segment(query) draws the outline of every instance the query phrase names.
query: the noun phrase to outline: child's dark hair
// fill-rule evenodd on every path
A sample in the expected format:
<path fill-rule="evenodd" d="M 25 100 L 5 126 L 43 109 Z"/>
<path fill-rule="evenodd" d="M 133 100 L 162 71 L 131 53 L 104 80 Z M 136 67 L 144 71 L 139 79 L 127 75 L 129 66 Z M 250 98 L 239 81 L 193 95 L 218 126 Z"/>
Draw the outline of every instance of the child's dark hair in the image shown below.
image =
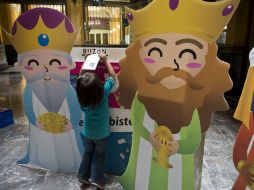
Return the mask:
<path fill-rule="evenodd" d="M 90 108 L 94 108 L 102 101 L 104 94 L 104 88 L 103 84 L 100 80 L 98 76 L 94 73 L 90 72 L 85 72 L 83 75 L 79 76 L 77 82 L 76 91 L 79 102 L 82 107 L 86 107 L 89 106 Z"/>

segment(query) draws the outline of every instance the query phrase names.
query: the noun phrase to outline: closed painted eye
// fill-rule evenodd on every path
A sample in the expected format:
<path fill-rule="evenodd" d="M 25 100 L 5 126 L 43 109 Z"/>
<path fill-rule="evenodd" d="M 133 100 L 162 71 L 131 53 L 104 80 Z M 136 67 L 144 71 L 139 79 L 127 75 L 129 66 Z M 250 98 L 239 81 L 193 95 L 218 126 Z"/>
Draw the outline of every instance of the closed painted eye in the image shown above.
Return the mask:
<path fill-rule="evenodd" d="M 54 64 L 62 65 L 61 64 L 61 62 L 57 59 L 52 59 L 49 63 L 50 67 L 51 66 Z"/>
<path fill-rule="evenodd" d="M 162 53 L 161 49 L 157 48 L 158 47 L 154 47 L 150 49 L 148 53 L 148 56 L 150 56 L 152 52 L 156 52 L 160 54 L 160 57 L 163 57 L 163 53 Z"/>
<path fill-rule="evenodd" d="M 39 62 L 37 60 L 33 59 L 32 59 L 28 61 L 28 66 L 31 66 L 31 64 L 36 64 L 34 65 L 39 66 Z"/>
<path fill-rule="evenodd" d="M 183 55 L 187 53 L 191 54 L 193 57 L 195 61 L 197 59 L 197 55 L 196 54 L 193 50 L 189 49 L 185 49 L 181 51 L 179 55 L 179 58 L 182 58 Z"/>

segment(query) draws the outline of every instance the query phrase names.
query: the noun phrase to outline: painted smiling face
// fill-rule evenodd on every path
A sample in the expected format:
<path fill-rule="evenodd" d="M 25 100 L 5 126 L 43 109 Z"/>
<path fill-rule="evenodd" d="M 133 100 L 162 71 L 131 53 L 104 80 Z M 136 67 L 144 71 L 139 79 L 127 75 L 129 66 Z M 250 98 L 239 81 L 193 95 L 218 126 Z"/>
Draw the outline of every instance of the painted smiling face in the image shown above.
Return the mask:
<path fill-rule="evenodd" d="M 24 54 L 24 55 L 19 56 L 19 62 L 15 64 L 15 67 L 22 71 L 27 81 L 32 83 L 35 82 L 64 82 L 69 80 L 70 74 L 69 75 L 70 70 L 74 68 L 76 66 L 72 63 L 70 64 L 71 59 L 69 55 L 57 50 L 47 49 L 37 49 L 39 50 L 34 50 Z"/>
<path fill-rule="evenodd" d="M 183 78 L 179 78 L 173 75 L 179 71 L 184 71 L 191 75 L 193 78 L 197 76 L 206 64 L 206 56 L 208 52 L 208 43 L 200 39 L 194 37 L 190 35 L 182 34 L 169 33 L 154 35 L 141 40 L 141 48 L 139 52 L 139 57 L 143 64 L 150 74 L 154 76 L 159 71 L 163 68 L 172 68 L 172 75 L 166 77 L 159 82 L 168 89 L 175 89 L 180 87 L 186 84 L 186 82 Z"/>
<path fill-rule="evenodd" d="M 70 70 L 76 66 L 72 62 L 70 55 L 58 50 L 48 49 L 38 49 L 21 54 L 19 54 L 18 61 L 15 65 L 16 68 L 22 71 L 27 83 L 31 86 L 32 91 L 48 111 L 53 112 L 58 112 L 63 103 L 66 96 L 66 92 L 70 85 Z"/>

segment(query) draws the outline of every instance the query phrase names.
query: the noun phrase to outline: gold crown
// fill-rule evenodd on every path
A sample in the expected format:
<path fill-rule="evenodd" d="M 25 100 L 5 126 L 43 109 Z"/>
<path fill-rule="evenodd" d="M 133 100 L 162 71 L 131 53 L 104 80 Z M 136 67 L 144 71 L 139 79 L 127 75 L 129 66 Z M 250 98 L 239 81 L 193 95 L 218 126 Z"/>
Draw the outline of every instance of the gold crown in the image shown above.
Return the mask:
<path fill-rule="evenodd" d="M 38 21 L 35 27 L 31 30 L 24 28 L 17 20 L 16 22 L 17 26 L 17 30 L 15 35 L 10 34 L 4 30 L 3 30 L 12 44 L 15 48 L 18 53 L 22 53 L 38 49 L 45 49 L 43 48 L 51 49 L 55 49 L 68 53 L 70 53 L 71 50 L 76 38 L 78 31 L 70 33 L 66 31 L 65 24 L 65 18 L 56 28 L 52 29 L 48 28 L 44 23 L 41 17 L 39 17 Z"/>
<path fill-rule="evenodd" d="M 220 34 L 228 23 L 234 12 L 239 4 L 240 0 L 226 0 L 215 2 L 207 2 L 200 0 L 153 0 L 150 4 L 143 8 L 139 10 L 134 10 L 126 7 L 127 15 L 130 25 L 136 41 L 148 36 L 161 33 L 180 33 L 189 34 L 202 39 L 210 43 L 214 42 L 218 38 Z"/>

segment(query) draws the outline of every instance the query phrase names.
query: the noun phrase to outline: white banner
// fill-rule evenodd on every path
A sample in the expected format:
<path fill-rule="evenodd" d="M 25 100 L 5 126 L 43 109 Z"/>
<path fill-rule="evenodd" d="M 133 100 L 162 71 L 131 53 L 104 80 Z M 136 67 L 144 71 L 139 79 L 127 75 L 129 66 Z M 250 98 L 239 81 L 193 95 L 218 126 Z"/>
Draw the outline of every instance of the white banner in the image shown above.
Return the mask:
<path fill-rule="evenodd" d="M 130 110 L 126 109 L 118 108 L 110 108 L 110 113 L 109 124 L 112 132 L 132 132 L 130 113 Z"/>
<path fill-rule="evenodd" d="M 84 57 L 86 53 L 96 54 L 105 53 L 107 56 L 108 54 L 108 60 L 110 60 L 112 62 L 119 62 L 119 60 L 125 57 L 125 49 L 127 48 L 115 48 L 101 47 L 103 48 L 97 47 L 73 47 L 71 53 L 71 55 L 73 59 L 73 61 L 84 61 L 85 58 Z"/>

